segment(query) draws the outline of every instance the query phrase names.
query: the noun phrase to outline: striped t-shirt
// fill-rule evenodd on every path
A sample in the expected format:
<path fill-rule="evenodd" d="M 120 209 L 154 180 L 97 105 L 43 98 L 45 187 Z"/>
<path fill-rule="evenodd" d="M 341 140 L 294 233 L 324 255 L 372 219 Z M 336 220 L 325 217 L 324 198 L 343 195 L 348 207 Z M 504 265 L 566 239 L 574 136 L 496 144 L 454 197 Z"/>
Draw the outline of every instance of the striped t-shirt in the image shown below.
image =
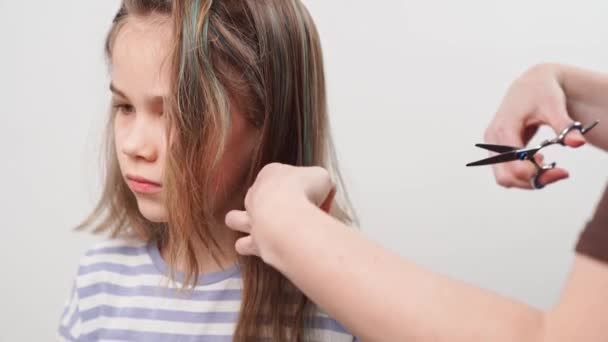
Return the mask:
<path fill-rule="evenodd" d="M 74 286 L 61 318 L 58 335 L 59 341 L 144 341 L 148 342 L 167 341 L 201 341 L 218 342 L 231 341 L 236 327 L 241 300 L 242 281 L 239 268 L 235 266 L 226 270 L 200 276 L 194 290 L 186 294 L 177 292 L 183 280 L 183 274 L 176 274 L 176 282 L 171 281 L 166 276 L 169 272 L 168 266 L 163 260 L 155 244 L 120 239 L 101 243 L 86 252 L 80 263 Z M 337 322 L 317 310 L 307 333 L 313 341 L 350 342 L 357 340 Z"/>

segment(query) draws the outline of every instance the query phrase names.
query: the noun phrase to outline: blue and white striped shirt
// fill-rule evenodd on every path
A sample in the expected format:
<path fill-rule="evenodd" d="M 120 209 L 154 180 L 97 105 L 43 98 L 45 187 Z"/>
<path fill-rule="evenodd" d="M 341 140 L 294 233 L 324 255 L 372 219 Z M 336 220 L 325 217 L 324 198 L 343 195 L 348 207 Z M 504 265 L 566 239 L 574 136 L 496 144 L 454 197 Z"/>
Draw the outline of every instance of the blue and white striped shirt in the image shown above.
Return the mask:
<path fill-rule="evenodd" d="M 223 342 L 231 341 L 236 327 L 241 301 L 242 280 L 238 266 L 219 272 L 202 275 L 193 291 L 178 293 L 183 277 L 179 273 L 175 282 L 167 278 L 168 268 L 155 245 L 121 239 L 99 244 L 87 251 L 81 262 L 72 292 L 61 318 L 58 337 L 60 341 L 197 341 Z M 357 340 L 337 322 L 321 312 L 316 310 L 312 325 L 308 331 L 312 341 L 351 342 Z"/>

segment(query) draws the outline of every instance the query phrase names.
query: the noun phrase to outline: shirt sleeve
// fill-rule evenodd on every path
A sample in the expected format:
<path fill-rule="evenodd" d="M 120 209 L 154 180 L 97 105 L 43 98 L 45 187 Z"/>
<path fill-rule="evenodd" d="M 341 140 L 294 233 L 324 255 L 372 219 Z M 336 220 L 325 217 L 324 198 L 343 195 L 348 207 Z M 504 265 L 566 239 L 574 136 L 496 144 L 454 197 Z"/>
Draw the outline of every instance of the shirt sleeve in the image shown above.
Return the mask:
<path fill-rule="evenodd" d="M 57 341 L 78 341 L 80 337 L 80 327 L 81 323 L 79 307 L 79 301 L 76 283 L 74 283 L 70 296 L 65 305 L 63 313 L 62 313 L 57 334 Z"/>
<path fill-rule="evenodd" d="M 608 187 L 607 187 L 602 198 L 597 206 L 596 210 L 591 220 L 589 221 L 580 235 L 576 248 L 576 252 L 593 258 L 603 262 L 608 262 Z"/>

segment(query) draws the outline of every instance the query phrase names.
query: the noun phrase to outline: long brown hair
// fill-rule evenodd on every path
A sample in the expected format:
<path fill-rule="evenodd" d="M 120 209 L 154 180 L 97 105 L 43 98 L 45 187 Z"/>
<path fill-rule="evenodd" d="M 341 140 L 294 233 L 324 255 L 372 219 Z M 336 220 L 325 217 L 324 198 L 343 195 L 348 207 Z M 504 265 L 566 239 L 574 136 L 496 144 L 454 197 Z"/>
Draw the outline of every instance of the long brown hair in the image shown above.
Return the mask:
<path fill-rule="evenodd" d="M 195 249 L 206 248 L 216 260 L 223 254 L 214 236 L 214 230 L 220 223 L 214 214 L 213 198 L 218 189 L 213 188 L 211 180 L 216 175 L 218 163 L 222 156 L 230 125 L 230 111 L 237 106 L 259 131 L 259 143 L 254 152 L 242 192 L 250 186 L 263 166 L 273 162 L 302 166 L 323 166 L 331 172 L 338 185 L 338 201 L 331 212 L 341 221 L 353 223 L 353 215 L 337 166 L 328 124 L 324 74 L 320 40 L 314 24 L 307 10 L 299 0 L 124 0 L 106 40 L 106 53 L 109 59 L 117 33 L 129 15 L 144 16 L 154 14 L 167 15 L 174 23 L 175 47 L 172 55 L 173 71 L 169 132 L 171 142 L 165 167 L 166 201 L 169 222 L 162 224 L 149 222 L 139 213 L 134 197 L 122 179 L 113 144 L 111 124 L 108 126 L 106 179 L 104 191 L 97 207 L 80 227 L 94 227 L 94 232 L 109 232 L 115 237 L 127 232 L 135 233 L 141 239 L 171 246 L 167 262 L 174 269 L 178 255 L 186 255 L 186 284 L 193 285 L 199 273 L 199 263 Z M 302 341 L 312 309 L 309 300 L 283 276 L 257 258 L 240 257 L 243 281 L 243 299 L 234 340 L 239 342 L 264 337 L 277 341 Z"/>

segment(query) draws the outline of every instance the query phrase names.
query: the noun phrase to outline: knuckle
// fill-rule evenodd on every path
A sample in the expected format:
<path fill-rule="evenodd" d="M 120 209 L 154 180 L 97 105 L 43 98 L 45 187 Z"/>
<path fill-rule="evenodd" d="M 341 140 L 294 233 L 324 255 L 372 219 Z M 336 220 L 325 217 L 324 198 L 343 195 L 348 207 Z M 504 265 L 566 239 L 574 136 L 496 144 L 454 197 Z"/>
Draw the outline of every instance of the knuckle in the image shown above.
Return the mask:
<path fill-rule="evenodd" d="M 315 166 L 311 169 L 319 178 L 328 179 L 330 178 L 329 172 L 324 168 L 319 166 Z"/>

